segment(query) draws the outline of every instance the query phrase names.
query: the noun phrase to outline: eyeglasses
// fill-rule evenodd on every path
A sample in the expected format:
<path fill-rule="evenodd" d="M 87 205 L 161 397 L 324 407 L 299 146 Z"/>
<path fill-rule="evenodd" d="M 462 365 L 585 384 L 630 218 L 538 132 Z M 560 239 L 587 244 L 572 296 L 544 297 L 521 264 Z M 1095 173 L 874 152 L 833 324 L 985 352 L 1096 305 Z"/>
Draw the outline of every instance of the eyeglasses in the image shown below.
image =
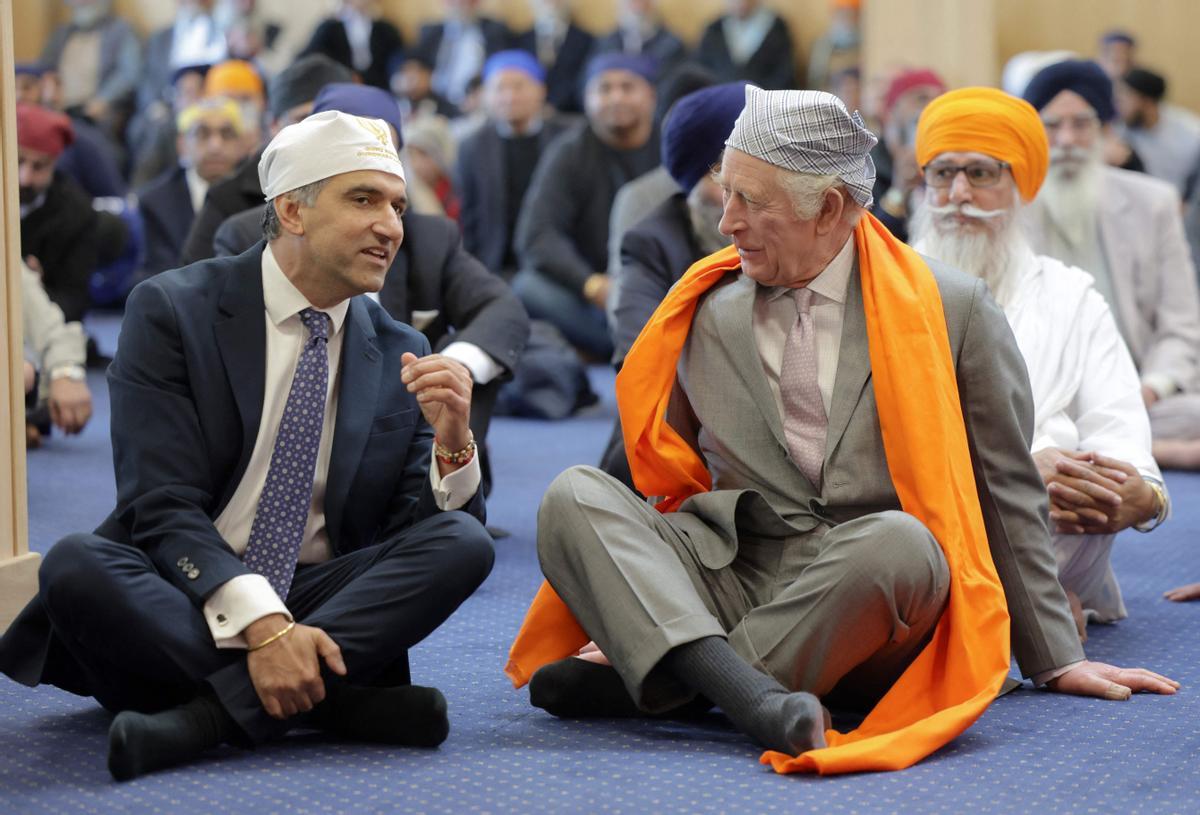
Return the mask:
<path fill-rule="evenodd" d="M 942 189 L 950 187 L 960 172 L 964 173 L 970 186 L 978 188 L 990 187 L 999 183 L 1005 169 L 1009 167 L 1009 163 L 998 161 L 974 161 L 961 165 L 948 162 L 934 163 L 924 166 L 923 171 L 926 185 L 931 188 Z"/>

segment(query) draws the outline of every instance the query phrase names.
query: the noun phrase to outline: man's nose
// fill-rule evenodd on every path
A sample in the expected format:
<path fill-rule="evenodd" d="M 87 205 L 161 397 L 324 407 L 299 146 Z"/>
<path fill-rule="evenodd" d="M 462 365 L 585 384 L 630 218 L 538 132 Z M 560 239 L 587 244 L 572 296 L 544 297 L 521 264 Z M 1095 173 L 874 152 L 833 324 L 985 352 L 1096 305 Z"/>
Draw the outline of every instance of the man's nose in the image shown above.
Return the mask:
<path fill-rule="evenodd" d="M 962 203 L 969 202 L 972 198 L 973 190 L 967 178 L 965 170 L 960 169 L 955 175 L 950 186 L 950 201 L 954 203 Z"/>

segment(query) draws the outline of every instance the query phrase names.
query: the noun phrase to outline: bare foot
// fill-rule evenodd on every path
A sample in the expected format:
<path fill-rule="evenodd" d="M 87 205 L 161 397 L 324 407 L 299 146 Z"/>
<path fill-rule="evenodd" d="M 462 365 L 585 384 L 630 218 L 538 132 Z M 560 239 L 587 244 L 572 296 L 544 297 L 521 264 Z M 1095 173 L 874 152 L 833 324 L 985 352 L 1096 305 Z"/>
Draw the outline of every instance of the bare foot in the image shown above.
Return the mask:
<path fill-rule="evenodd" d="M 1200 440 L 1160 440 L 1154 442 L 1152 447 L 1153 455 L 1161 467 L 1168 469 L 1178 469 L 1191 470 L 1200 469 Z"/>
<path fill-rule="evenodd" d="M 1176 602 L 1184 602 L 1196 600 L 1200 600 L 1200 583 L 1194 583 L 1173 589 L 1164 593 L 1164 597 L 1169 600 Z"/>
<path fill-rule="evenodd" d="M 1086 643 L 1087 639 L 1086 620 L 1081 603 L 1077 595 L 1070 591 L 1066 591 L 1067 597 L 1080 639 L 1081 643 Z"/>

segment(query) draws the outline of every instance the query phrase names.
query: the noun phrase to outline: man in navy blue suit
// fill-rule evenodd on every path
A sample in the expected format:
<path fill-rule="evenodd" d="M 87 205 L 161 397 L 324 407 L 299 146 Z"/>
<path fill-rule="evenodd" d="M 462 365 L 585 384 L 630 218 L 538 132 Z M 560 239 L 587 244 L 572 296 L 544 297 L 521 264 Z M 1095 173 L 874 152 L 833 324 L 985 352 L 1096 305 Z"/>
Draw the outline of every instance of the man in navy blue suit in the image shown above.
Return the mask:
<path fill-rule="evenodd" d="M 403 237 L 404 175 L 385 123 L 330 110 L 280 131 L 264 153 L 258 168 L 268 206 L 263 242 L 237 257 L 205 261 L 151 278 L 130 294 L 116 358 L 109 371 L 118 507 L 94 533 L 68 536 L 48 551 L 40 575 L 40 592 L 0 641 L 0 670 L 29 685 L 46 682 L 96 699 L 117 714 L 109 733 L 109 770 L 119 780 L 183 762 L 220 743 L 250 745 L 280 736 L 293 726 L 319 727 L 345 738 L 434 747 L 448 735 L 445 700 L 436 689 L 410 685 L 406 651 L 439 626 L 488 575 L 493 561 L 469 420 L 472 375 L 460 363 L 432 353 L 422 334 L 394 320 L 362 294 L 379 290 Z"/>

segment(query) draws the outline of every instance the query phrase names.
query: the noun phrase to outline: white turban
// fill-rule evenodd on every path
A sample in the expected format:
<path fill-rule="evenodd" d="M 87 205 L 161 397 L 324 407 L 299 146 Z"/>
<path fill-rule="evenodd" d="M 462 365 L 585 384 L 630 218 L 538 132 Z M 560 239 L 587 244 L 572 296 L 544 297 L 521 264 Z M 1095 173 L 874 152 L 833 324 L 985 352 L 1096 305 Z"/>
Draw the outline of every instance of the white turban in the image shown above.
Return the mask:
<path fill-rule="evenodd" d="M 269 201 L 278 196 L 312 183 L 340 174 L 363 170 L 376 170 L 391 174 L 405 180 L 404 172 L 387 124 L 381 120 L 356 116 L 342 112 L 330 110 L 315 114 L 284 128 L 270 141 L 259 162 L 258 172 L 265 199 Z"/>
<path fill-rule="evenodd" d="M 787 170 L 816 175 L 835 175 L 843 181 L 856 201 L 866 208 L 871 202 L 876 169 L 869 153 L 878 140 L 866 127 L 858 112 L 851 114 L 835 95 L 817 91 L 766 91 L 748 84 L 745 105 L 726 143 L 730 147 Z"/>

